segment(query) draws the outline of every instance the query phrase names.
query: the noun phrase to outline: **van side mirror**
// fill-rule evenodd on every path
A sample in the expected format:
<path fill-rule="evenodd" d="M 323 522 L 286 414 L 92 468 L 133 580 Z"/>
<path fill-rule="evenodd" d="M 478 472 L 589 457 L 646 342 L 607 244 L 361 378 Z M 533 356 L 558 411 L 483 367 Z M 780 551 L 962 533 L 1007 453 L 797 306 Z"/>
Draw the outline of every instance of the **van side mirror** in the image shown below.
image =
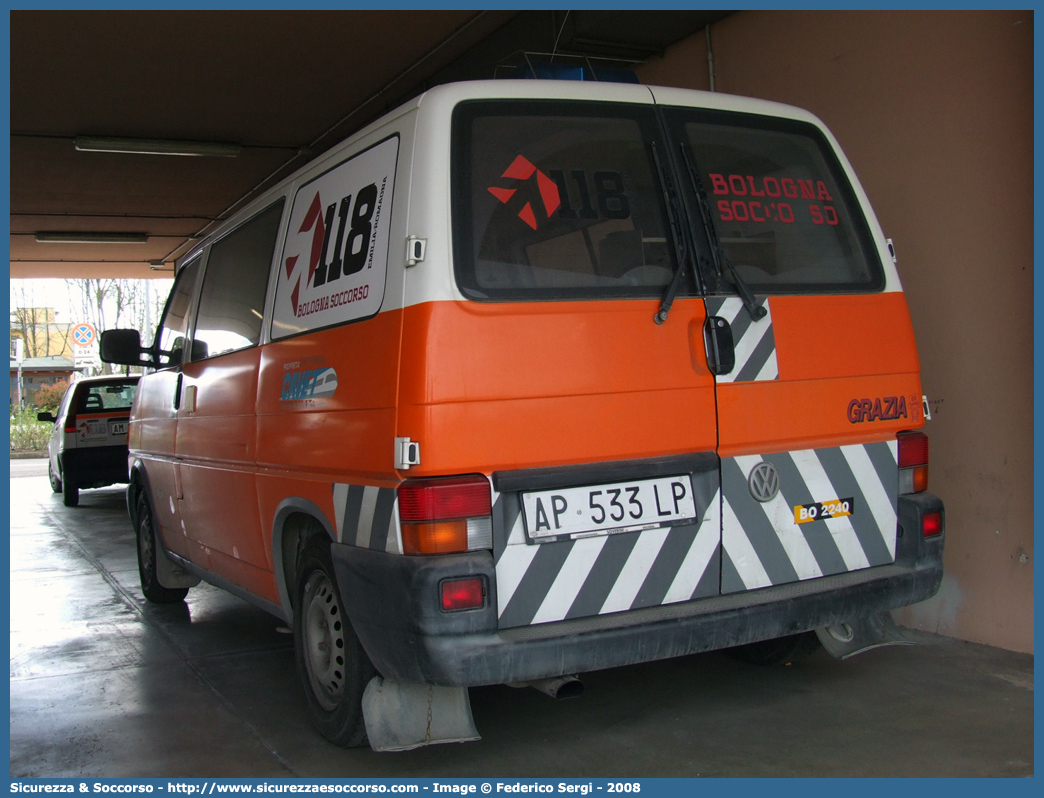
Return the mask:
<path fill-rule="evenodd" d="M 100 338 L 99 350 L 100 358 L 103 362 L 131 366 L 146 365 L 151 363 L 151 358 L 144 362 L 142 360 L 143 351 L 139 331 L 131 329 L 117 329 L 103 331 Z"/>
<path fill-rule="evenodd" d="M 50 412 L 38 412 L 37 417 L 38 422 L 43 422 L 56 423 L 56 417 Z"/>

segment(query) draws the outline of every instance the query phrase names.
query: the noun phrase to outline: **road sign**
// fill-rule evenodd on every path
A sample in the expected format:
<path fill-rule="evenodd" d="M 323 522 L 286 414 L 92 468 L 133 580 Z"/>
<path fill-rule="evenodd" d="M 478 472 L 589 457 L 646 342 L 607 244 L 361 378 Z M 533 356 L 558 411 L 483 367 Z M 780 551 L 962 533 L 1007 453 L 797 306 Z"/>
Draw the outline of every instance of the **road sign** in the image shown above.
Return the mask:
<path fill-rule="evenodd" d="M 96 337 L 95 329 L 89 324 L 83 323 L 75 326 L 72 331 L 72 340 L 75 345 L 83 347 L 88 347 L 95 343 Z"/>
<path fill-rule="evenodd" d="M 74 368 L 99 368 L 101 363 L 97 346 L 88 348 L 84 347 L 74 351 Z"/>

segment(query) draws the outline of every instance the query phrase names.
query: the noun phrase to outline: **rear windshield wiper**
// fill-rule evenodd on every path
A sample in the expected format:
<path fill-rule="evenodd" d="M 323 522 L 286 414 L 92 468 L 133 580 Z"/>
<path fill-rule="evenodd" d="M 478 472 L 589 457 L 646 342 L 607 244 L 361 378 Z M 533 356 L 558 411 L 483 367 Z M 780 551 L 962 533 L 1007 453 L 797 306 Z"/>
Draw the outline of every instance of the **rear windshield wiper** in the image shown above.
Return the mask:
<path fill-rule="evenodd" d="M 725 252 L 718 238 L 711 214 L 709 202 L 701 181 L 692 153 L 687 143 L 681 145 L 687 173 L 697 198 L 704 229 L 709 243 L 714 264 L 718 276 L 722 277 L 722 263 L 728 268 L 734 286 L 752 320 L 756 321 L 767 315 L 767 310 L 758 303 L 749 287 Z"/>
<path fill-rule="evenodd" d="M 681 210 L 677 196 L 670 181 L 669 174 L 662 161 L 655 141 L 652 141 L 652 152 L 659 177 L 675 247 L 678 264 L 673 277 L 661 301 L 659 309 L 654 318 L 656 324 L 663 324 L 667 319 L 676 294 L 680 288 L 685 269 L 690 257 L 683 227 L 680 222 Z"/>

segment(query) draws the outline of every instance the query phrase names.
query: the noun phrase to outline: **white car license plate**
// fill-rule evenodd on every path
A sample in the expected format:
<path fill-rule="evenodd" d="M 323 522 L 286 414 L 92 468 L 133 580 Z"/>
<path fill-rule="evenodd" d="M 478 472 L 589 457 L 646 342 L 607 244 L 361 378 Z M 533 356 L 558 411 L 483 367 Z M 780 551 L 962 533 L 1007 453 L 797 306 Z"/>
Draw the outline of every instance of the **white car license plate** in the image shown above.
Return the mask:
<path fill-rule="evenodd" d="M 522 498 L 524 523 L 528 539 L 532 542 L 610 534 L 650 529 L 694 521 L 697 515 L 690 479 L 686 475 L 635 481 L 523 493 Z"/>
<path fill-rule="evenodd" d="M 125 435 L 128 431 L 128 426 L 127 422 L 114 422 L 110 424 L 110 435 Z"/>

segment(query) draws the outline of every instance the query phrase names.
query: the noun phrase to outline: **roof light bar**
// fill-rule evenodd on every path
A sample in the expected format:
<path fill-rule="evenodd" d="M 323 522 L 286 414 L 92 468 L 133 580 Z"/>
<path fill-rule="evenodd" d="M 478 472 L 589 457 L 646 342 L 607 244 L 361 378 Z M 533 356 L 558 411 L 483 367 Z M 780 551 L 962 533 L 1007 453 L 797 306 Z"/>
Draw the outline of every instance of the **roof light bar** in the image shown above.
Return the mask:
<path fill-rule="evenodd" d="M 79 136 L 74 139 L 75 150 L 83 152 L 98 152 L 147 155 L 164 155 L 198 157 L 238 157 L 242 151 L 242 145 L 228 143 L 106 137 Z"/>

